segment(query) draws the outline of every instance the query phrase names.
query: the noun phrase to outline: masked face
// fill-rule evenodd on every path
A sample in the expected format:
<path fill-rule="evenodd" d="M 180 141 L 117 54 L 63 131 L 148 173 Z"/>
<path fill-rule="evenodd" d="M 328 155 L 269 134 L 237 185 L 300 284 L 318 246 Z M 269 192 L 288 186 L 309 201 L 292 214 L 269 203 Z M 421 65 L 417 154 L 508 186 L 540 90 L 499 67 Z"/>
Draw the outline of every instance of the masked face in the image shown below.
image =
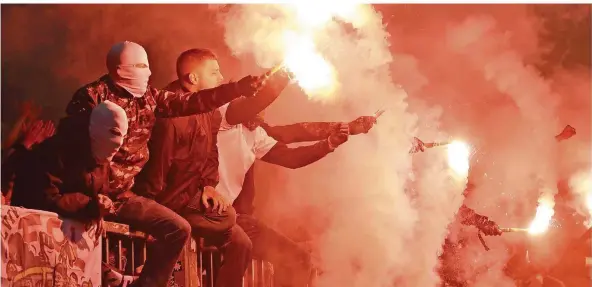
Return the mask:
<path fill-rule="evenodd" d="M 142 46 L 133 42 L 125 41 L 114 45 L 109 52 L 107 56 L 107 66 L 110 76 L 115 83 L 129 92 L 135 97 L 141 97 L 146 93 L 148 85 L 148 81 L 151 74 L 147 54 Z"/>
<path fill-rule="evenodd" d="M 120 107 L 114 103 L 109 101 L 105 101 L 100 104 L 92 111 L 90 121 L 89 130 L 91 145 L 91 150 L 95 159 L 100 162 L 111 161 L 121 146 L 128 130 L 128 120 L 125 111 Z"/>

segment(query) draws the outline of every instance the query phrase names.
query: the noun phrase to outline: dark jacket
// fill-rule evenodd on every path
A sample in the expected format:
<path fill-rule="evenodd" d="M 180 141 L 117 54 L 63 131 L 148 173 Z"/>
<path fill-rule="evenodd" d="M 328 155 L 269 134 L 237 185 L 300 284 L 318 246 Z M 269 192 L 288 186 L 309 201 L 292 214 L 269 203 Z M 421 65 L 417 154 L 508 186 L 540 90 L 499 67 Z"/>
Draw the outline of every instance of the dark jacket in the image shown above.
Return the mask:
<path fill-rule="evenodd" d="M 128 192 L 134 184 L 134 178 L 142 169 L 149 159 L 148 143 L 156 118 L 178 117 L 210 112 L 238 97 L 243 94 L 238 83 L 225 84 L 213 89 L 204 90 L 194 93 L 176 93 L 149 87 L 145 95 L 139 98 L 133 97 L 129 92 L 113 83 L 109 76 L 105 75 L 98 80 L 81 88 L 75 93 L 66 110 L 68 115 L 83 113 L 89 113 L 97 105 L 106 100 L 112 101 L 124 109 L 128 117 L 129 129 L 123 145 L 115 156 L 110 166 L 111 170 L 111 181 L 112 199 L 116 199 Z"/>
<path fill-rule="evenodd" d="M 54 136 L 46 140 L 24 154 L 22 164 L 18 165 L 15 172 L 14 189 L 12 205 L 33 209 L 55 212 L 63 216 L 80 220 L 99 219 L 98 193 L 108 193 L 109 175 L 109 163 L 100 164 L 96 162 L 92 156 L 89 139 L 88 128 L 89 119 L 88 115 L 81 114 L 62 119 Z"/>
<path fill-rule="evenodd" d="M 216 187 L 218 180 L 218 160 L 217 137 L 222 118 L 218 109 L 213 111 L 187 117 L 167 118 L 157 119 L 151 136 L 149 149 L 151 154 L 150 159 L 142 171 L 136 178 L 136 185 L 133 189 L 135 193 L 153 198 L 159 203 L 178 212 L 183 208 L 206 186 Z M 239 119 L 251 117 L 259 112 L 272 102 L 289 82 L 289 78 L 284 73 L 276 73 L 273 77 L 269 78 L 264 86 L 256 95 L 248 99 L 239 99 L 240 114 Z M 161 91 L 171 94 L 190 94 L 188 90 L 183 89 L 178 81 L 174 81 Z"/>
<path fill-rule="evenodd" d="M 150 159 L 137 177 L 135 185 L 133 189 L 135 193 L 151 198 L 173 210 L 179 211 L 183 207 L 205 186 L 215 187 L 218 183 L 218 160 L 217 135 L 221 122 L 221 113 L 217 110 L 209 112 L 185 117 L 169 118 L 158 118 L 155 123 L 149 145 Z M 168 85 L 164 90 L 176 93 L 186 93 L 176 81 Z"/>

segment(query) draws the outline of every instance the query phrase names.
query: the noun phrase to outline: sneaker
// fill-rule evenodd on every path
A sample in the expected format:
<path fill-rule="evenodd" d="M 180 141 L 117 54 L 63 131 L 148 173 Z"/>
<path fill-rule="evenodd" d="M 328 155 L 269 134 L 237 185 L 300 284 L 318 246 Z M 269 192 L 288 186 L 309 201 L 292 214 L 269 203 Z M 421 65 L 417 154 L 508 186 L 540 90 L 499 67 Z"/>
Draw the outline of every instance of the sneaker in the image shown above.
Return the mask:
<path fill-rule="evenodd" d="M 102 278 L 103 286 L 108 287 L 127 287 L 131 285 L 136 282 L 139 276 L 135 276 L 123 275 L 121 271 L 115 268 L 104 262 L 102 264 Z M 138 284 L 133 284 L 136 285 Z"/>

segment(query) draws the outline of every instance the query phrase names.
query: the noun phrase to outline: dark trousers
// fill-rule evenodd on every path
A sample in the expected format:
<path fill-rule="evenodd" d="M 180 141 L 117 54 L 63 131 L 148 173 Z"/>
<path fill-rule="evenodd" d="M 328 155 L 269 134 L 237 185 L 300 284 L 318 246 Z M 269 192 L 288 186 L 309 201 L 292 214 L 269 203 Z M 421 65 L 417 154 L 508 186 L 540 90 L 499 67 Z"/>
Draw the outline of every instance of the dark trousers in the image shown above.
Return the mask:
<path fill-rule="evenodd" d="M 203 238 L 207 245 L 211 245 L 215 246 L 222 252 L 224 259 L 220 267 L 216 281 L 216 287 L 227 287 L 242 286 L 242 277 L 247 268 L 251 258 L 251 243 L 245 232 L 236 232 L 241 229 L 236 224 L 236 213 L 234 208 L 230 207 L 224 212 L 213 211 L 211 206 L 206 209 L 201 202 L 201 192 L 200 191 L 180 213 L 189 223 L 192 229 L 192 235 L 197 238 Z"/>
<path fill-rule="evenodd" d="M 156 239 L 154 243 L 150 244 L 147 253 L 146 261 L 138 281 L 138 285 L 144 287 L 162 287 L 166 285 L 173 271 L 175 265 L 181 254 L 183 248 L 189 238 L 191 231 L 191 227 L 185 219 L 173 211 L 165 207 L 150 199 L 138 195 L 134 195 L 121 204 L 117 209 L 117 213 L 110 220 L 128 225 L 138 230 L 151 235 Z"/>
<path fill-rule="evenodd" d="M 252 216 L 239 214 L 236 218 L 237 223 L 223 236 L 222 241 L 225 245 L 223 250 L 224 262 L 217 277 L 216 287 L 241 287 L 242 278 L 253 256 L 258 259 L 274 263 L 275 277 L 275 286 L 284 287 L 304 287 L 309 283 L 311 274 L 311 264 L 310 253 L 303 249 L 296 243 L 287 237 L 269 227 Z"/>
<path fill-rule="evenodd" d="M 271 228 L 251 215 L 244 215 L 242 214 L 237 216 L 237 223 L 248 236 L 252 242 L 252 253 L 255 258 L 270 262 L 274 265 L 275 276 L 274 277 L 275 282 L 274 286 L 283 287 L 305 287 L 310 282 L 312 270 L 311 257 L 310 253 L 292 240 L 279 232 Z"/>

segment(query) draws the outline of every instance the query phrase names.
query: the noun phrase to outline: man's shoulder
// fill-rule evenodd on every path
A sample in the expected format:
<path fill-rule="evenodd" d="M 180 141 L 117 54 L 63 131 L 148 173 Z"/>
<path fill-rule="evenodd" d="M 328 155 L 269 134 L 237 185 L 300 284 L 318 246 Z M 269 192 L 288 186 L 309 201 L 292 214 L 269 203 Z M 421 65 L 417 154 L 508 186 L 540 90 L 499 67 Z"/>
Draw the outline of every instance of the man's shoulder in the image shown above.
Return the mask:
<path fill-rule="evenodd" d="M 86 91 L 90 93 L 93 92 L 101 92 L 107 90 L 108 90 L 108 77 L 107 75 L 103 75 L 98 79 L 81 87 L 79 90 L 80 90 Z"/>
<path fill-rule="evenodd" d="M 166 85 L 162 90 L 175 93 L 179 92 L 183 92 L 183 90 L 178 80 L 175 80 Z"/>

